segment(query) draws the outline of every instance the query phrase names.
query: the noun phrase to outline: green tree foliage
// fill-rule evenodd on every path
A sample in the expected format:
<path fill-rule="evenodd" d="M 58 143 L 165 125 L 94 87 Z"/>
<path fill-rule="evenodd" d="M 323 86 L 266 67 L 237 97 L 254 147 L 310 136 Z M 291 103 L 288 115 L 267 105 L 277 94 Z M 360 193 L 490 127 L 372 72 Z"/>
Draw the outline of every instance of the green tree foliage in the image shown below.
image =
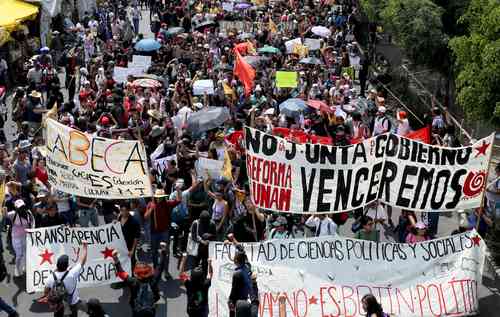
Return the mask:
<path fill-rule="evenodd" d="M 443 32 L 443 26 L 441 18 L 444 10 L 429 0 L 388 0 L 381 13 L 382 21 L 386 28 L 394 35 L 396 42 L 415 63 L 420 64 L 424 64 L 441 68 L 446 54 L 448 38 Z"/>
<path fill-rule="evenodd" d="M 458 23 L 459 18 L 464 14 L 471 0 L 433 0 L 434 3 L 444 9 L 444 12 L 442 16 L 443 30 L 447 35 L 452 36 L 465 35 L 466 29 L 462 24 Z"/>
<path fill-rule="evenodd" d="M 384 7 L 387 1 L 385 0 L 360 0 L 360 4 L 362 11 L 368 18 L 371 22 L 376 22 L 378 21 L 380 17 L 380 13 Z"/>
<path fill-rule="evenodd" d="M 482 119 L 491 120 L 498 125 L 500 120 L 500 2 L 496 0 L 471 0 L 469 7 L 459 21 L 465 25 L 468 31 L 467 35 L 453 38 L 449 44 L 455 59 L 456 72 L 457 100 L 465 111 L 466 116 L 470 119 Z"/>

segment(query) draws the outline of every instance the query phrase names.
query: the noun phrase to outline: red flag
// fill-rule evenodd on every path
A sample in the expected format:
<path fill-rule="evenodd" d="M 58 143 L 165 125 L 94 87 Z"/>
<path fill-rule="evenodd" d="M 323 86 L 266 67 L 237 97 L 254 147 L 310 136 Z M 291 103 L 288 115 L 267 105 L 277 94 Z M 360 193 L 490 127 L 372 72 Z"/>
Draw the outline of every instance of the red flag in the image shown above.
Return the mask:
<path fill-rule="evenodd" d="M 425 127 L 418 130 L 409 133 L 404 136 L 404 137 L 422 142 L 428 144 L 432 143 L 431 142 L 431 131 L 430 127 Z"/>
<path fill-rule="evenodd" d="M 249 46 L 248 42 L 241 42 L 243 43 L 236 44 L 233 49 L 233 50 L 236 54 L 237 51 L 240 55 L 247 55 L 249 50 Z"/>
<path fill-rule="evenodd" d="M 243 82 L 245 89 L 245 96 L 249 96 L 252 90 L 253 85 L 256 74 L 255 70 L 246 62 L 244 61 L 239 52 L 235 51 L 236 58 L 233 71 L 234 75 L 239 78 L 240 81 Z"/>

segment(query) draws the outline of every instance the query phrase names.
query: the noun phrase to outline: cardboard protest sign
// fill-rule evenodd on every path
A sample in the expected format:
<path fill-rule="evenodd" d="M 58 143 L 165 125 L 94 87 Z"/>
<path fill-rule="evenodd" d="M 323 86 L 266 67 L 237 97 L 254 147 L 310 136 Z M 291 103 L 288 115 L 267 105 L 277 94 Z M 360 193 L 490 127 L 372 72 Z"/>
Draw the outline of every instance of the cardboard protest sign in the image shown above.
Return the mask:
<path fill-rule="evenodd" d="M 234 10 L 234 3 L 232 2 L 222 2 L 222 9 L 225 11 L 229 12 L 233 12 Z"/>
<path fill-rule="evenodd" d="M 152 196 L 146 153 L 143 144 L 138 141 L 108 139 L 90 135 L 63 125 L 52 119 L 47 120 L 46 138 L 47 156 L 46 161 L 50 184 L 58 190 L 79 196 L 86 197 L 112 199 L 122 199 Z"/>
<path fill-rule="evenodd" d="M 292 53 L 295 46 L 298 45 L 302 45 L 302 40 L 299 38 L 295 38 L 297 39 L 290 40 L 285 42 L 286 52 L 287 54 L 291 54 Z"/>
<path fill-rule="evenodd" d="M 322 47 L 321 46 L 322 41 L 319 39 L 306 38 L 304 41 L 304 45 L 308 47 L 310 51 L 311 50 L 318 50 Z"/>
<path fill-rule="evenodd" d="M 116 224 L 109 224 L 97 227 L 81 228 L 74 228 L 66 226 L 57 226 L 27 230 L 26 245 L 26 287 L 28 292 L 42 291 L 48 279 L 56 268 L 56 263 L 59 256 L 66 254 L 70 260 L 70 267 L 78 263 L 82 249 L 82 241 L 88 241 L 88 251 L 87 262 L 82 268 L 79 278 L 78 288 L 104 285 L 120 281 L 116 274 L 116 268 L 113 262 L 112 255 L 113 250 L 117 250 L 123 267 L 130 275 L 131 263 L 120 223 Z"/>
<path fill-rule="evenodd" d="M 114 69 L 113 74 L 113 78 L 117 83 L 121 83 L 126 82 L 129 75 L 136 76 L 140 75 L 144 73 L 144 67 L 142 66 L 135 66 L 132 64 L 130 64 L 129 67 L 121 67 L 115 66 Z"/>
<path fill-rule="evenodd" d="M 214 93 L 214 87 L 213 80 L 198 80 L 193 83 L 193 95 L 202 95 L 205 93 L 209 95 L 215 94 Z"/>
<path fill-rule="evenodd" d="M 297 72 L 291 71 L 277 71 L 276 74 L 276 87 L 283 88 L 293 88 L 297 87 L 297 81 L 298 83 L 297 76 Z"/>
<path fill-rule="evenodd" d="M 176 154 L 169 156 L 157 159 L 154 160 L 153 167 L 158 172 L 158 176 L 161 176 L 166 168 L 168 167 L 168 162 L 171 161 L 176 161 Z"/>
<path fill-rule="evenodd" d="M 145 73 L 151 65 L 151 56 L 133 55 L 132 62 L 133 63 L 129 63 L 129 68 L 131 64 L 135 67 L 139 67 L 144 70 Z"/>
<path fill-rule="evenodd" d="M 251 193 L 254 204 L 258 207 L 279 212 L 308 213 L 327 213 L 354 210 L 378 199 L 391 206 L 416 211 L 440 211 L 475 208 L 479 207 L 488 171 L 488 162 L 492 148 L 493 136 L 482 139 L 469 147 L 453 148 L 436 147 L 393 134 L 383 134 L 346 147 L 335 147 L 317 144 L 296 144 L 281 138 L 247 127 L 245 131 L 246 160 Z"/>
<path fill-rule="evenodd" d="M 202 176 L 205 180 L 209 177 L 213 179 L 215 179 L 221 175 L 221 171 L 223 167 L 224 161 L 216 160 L 200 157 L 199 157 L 197 161 L 195 163 L 195 168 L 198 176 Z"/>
<path fill-rule="evenodd" d="M 416 244 L 383 243 L 345 238 L 280 239 L 256 243 L 243 244 L 253 272 L 257 274 L 260 305 L 259 317 L 278 317 L 278 299 L 280 295 L 285 295 L 287 316 L 315 317 L 322 316 L 342 316 L 359 317 L 366 316 L 361 300 L 366 293 L 373 294 L 386 312 L 392 316 L 419 317 L 448 316 L 462 316 L 478 313 L 478 287 L 481 283 L 486 246 L 476 232 L 472 231 L 458 235 Z M 209 309 L 211 317 L 229 316 L 227 301 L 231 290 L 232 278 L 235 266 L 232 260 L 236 251 L 233 245 L 216 242 L 210 242 L 209 255 L 212 260 L 213 278 L 209 293 Z"/>
<path fill-rule="evenodd" d="M 128 68 L 115 66 L 114 68 L 113 75 L 113 79 L 118 83 L 122 83 L 127 81 L 128 72 Z"/>

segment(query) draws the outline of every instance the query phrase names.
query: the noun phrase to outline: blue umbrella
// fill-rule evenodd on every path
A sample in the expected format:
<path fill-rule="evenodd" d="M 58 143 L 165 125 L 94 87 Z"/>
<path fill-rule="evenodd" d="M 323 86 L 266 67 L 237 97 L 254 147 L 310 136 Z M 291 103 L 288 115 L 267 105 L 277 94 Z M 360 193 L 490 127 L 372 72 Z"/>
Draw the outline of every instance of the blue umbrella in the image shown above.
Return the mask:
<path fill-rule="evenodd" d="M 155 51 L 159 49 L 161 46 L 161 44 L 157 41 L 154 39 L 143 39 L 141 40 L 135 44 L 135 50 L 145 52 Z"/>
<path fill-rule="evenodd" d="M 290 98 L 285 101 L 279 105 L 280 113 L 290 117 L 298 118 L 300 114 L 301 110 L 304 114 L 305 113 L 309 111 L 309 109 L 305 101 L 301 99 L 295 98 Z"/>
<path fill-rule="evenodd" d="M 235 9 L 244 10 L 250 8 L 252 5 L 248 3 L 239 3 L 234 6 Z"/>
<path fill-rule="evenodd" d="M 178 34 L 183 33 L 185 31 L 184 28 L 180 27 L 173 27 L 166 30 L 166 35 L 169 36 L 174 36 Z"/>

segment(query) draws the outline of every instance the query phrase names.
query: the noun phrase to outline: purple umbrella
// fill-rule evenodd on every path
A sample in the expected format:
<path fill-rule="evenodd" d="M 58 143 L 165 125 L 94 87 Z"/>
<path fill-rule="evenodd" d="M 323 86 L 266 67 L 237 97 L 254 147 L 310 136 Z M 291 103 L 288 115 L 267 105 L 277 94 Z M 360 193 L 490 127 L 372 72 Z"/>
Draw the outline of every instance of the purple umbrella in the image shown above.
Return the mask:
<path fill-rule="evenodd" d="M 252 5 L 248 3 L 239 3 L 234 6 L 235 9 L 244 10 L 250 8 Z"/>

